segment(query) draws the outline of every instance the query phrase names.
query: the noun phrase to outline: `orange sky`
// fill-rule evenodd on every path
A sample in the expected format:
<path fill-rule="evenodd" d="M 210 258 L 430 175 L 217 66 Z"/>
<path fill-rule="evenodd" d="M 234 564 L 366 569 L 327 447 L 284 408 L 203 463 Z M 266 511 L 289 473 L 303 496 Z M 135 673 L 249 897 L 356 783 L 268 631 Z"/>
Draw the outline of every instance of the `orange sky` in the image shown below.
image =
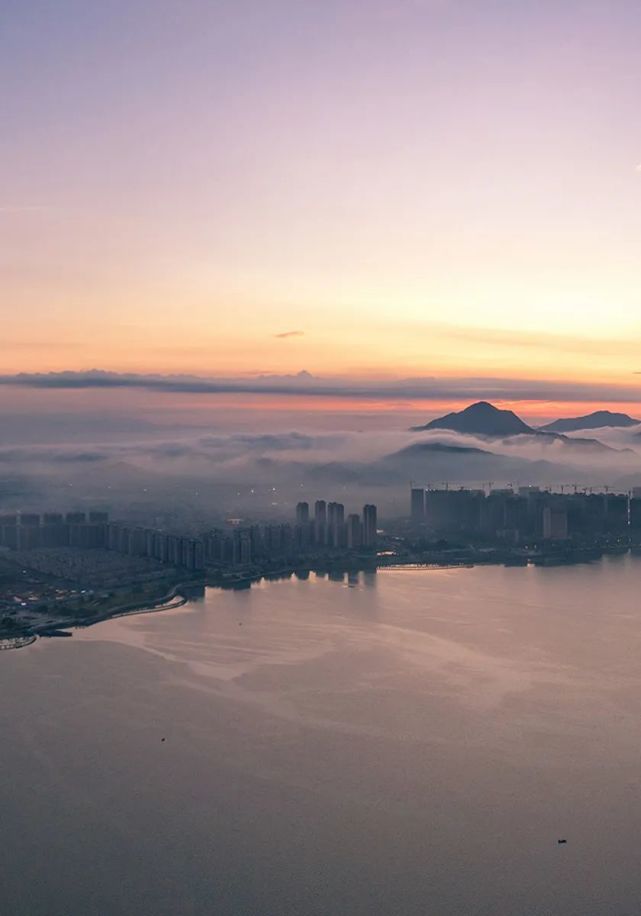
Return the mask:
<path fill-rule="evenodd" d="M 205 6 L 186 0 L 177 19 L 174 3 L 115 4 L 106 23 L 99 5 L 87 5 L 80 18 L 73 3 L 64 0 L 52 10 L 26 2 L 6 11 L 8 42 L 0 66 L 7 108 L 0 190 L 0 260 L 2 319 L 0 362 L 3 373 L 98 368 L 122 371 L 234 375 L 267 372 L 365 377 L 474 376 L 571 380 L 631 388 L 641 380 L 641 144 L 638 111 L 640 8 L 636 4 L 602 5 L 571 0 L 563 4 L 394 3 L 378 0 L 319 4 L 287 0 L 275 5 L 246 0 L 242 16 L 231 0 Z"/>

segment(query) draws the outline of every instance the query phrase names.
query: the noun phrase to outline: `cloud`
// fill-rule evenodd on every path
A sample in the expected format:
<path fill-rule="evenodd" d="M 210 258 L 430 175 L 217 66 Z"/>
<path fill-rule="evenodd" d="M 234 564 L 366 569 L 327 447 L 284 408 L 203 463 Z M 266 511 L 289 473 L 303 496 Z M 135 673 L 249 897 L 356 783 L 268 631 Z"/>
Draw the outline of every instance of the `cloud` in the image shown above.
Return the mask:
<path fill-rule="evenodd" d="M 182 375 L 155 375 L 91 370 L 42 373 L 22 373 L 0 376 L 0 386 L 18 386 L 39 389 L 142 389 L 163 393 L 210 394 L 234 394 L 239 393 L 341 398 L 356 400 L 404 401 L 421 400 L 497 400 L 502 401 L 537 400 L 576 402 L 641 403 L 641 388 L 640 384 L 589 383 L 564 380 L 482 377 L 424 377 L 395 380 L 356 380 L 348 378 L 319 378 L 305 373 L 289 376 L 261 376 L 250 378 L 223 378 Z"/>
<path fill-rule="evenodd" d="M 280 339 L 285 339 L 304 336 L 304 331 L 300 330 L 293 330 L 275 334 L 274 337 Z"/>
<path fill-rule="evenodd" d="M 291 519 L 298 499 L 339 499 L 352 511 L 367 502 L 377 502 L 383 514 L 395 516 L 406 510 L 408 480 L 479 486 L 483 481 L 552 484 L 574 481 L 583 486 L 601 485 L 604 480 L 622 490 L 641 484 L 638 455 L 606 450 L 599 451 L 574 442 L 550 441 L 529 436 L 490 442 L 481 438 L 442 430 L 418 434 L 401 431 L 309 435 L 295 431 L 252 435 L 245 433 L 195 435 L 159 440 L 129 438 L 121 443 L 92 442 L 0 447 L 0 477 L 5 505 L 11 510 L 30 508 L 39 511 L 103 505 L 109 508 L 113 517 L 134 518 L 160 517 L 164 526 L 206 529 L 230 517 Z M 627 444 L 637 444 L 630 432 Z"/>

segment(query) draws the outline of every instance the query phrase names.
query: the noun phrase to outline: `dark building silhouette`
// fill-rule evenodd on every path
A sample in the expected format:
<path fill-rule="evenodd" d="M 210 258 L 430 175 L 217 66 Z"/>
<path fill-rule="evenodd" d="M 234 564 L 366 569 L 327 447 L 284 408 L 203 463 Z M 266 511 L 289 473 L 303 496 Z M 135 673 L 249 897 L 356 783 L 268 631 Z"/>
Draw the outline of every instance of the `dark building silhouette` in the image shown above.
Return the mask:
<path fill-rule="evenodd" d="M 629 518 L 630 528 L 632 532 L 638 535 L 641 533 L 641 490 L 637 490 L 635 489 L 630 500 L 629 507 Z"/>
<path fill-rule="evenodd" d="M 348 549 L 359 549 L 362 545 L 363 537 L 363 533 L 361 520 L 359 514 L 349 514 L 347 518 L 346 528 L 347 538 L 347 545 Z"/>
<path fill-rule="evenodd" d="M 314 540 L 317 545 L 325 545 L 327 542 L 326 530 L 327 524 L 327 505 L 325 500 L 317 500 L 315 504 L 314 525 Z"/>
<path fill-rule="evenodd" d="M 629 523 L 629 500 L 627 495 L 609 493 L 604 494 L 604 525 L 606 533 L 615 534 L 623 534 L 627 530 Z"/>
<path fill-rule="evenodd" d="M 420 522 L 420 498 L 416 487 L 410 490 L 410 513 L 413 524 L 434 535 L 470 537 L 515 544 L 541 540 L 589 542 L 599 538 L 622 539 L 635 532 L 641 533 L 641 491 L 630 499 L 626 493 L 553 493 L 534 486 L 522 487 L 516 492 L 510 488 L 492 490 L 487 495 L 484 490 L 458 489 L 429 489 L 424 492 L 424 517 Z"/>
<path fill-rule="evenodd" d="M 371 547 L 375 546 L 377 539 L 377 509 L 375 505 L 368 504 L 364 506 L 363 511 L 362 534 L 362 542 L 364 547 Z"/>
<path fill-rule="evenodd" d="M 411 518 L 413 522 L 420 523 L 424 521 L 425 517 L 425 488 L 411 488 Z"/>
<path fill-rule="evenodd" d="M 309 519 L 309 503 L 299 503 L 296 508 L 296 524 L 277 523 L 211 530 L 196 536 L 123 522 L 110 522 L 107 513 L 102 511 L 34 514 L 26 513 L 0 516 L 0 547 L 28 550 L 38 548 L 68 547 L 85 549 L 101 547 L 132 557 L 148 558 L 181 569 L 199 571 L 207 567 L 249 567 L 256 562 L 293 563 L 300 559 L 328 555 L 333 559 L 342 552 L 376 544 L 376 506 L 365 506 L 362 523 L 359 515 L 352 515 L 345 522 L 345 509 L 342 503 L 318 500 L 315 505 L 314 520 Z"/>
<path fill-rule="evenodd" d="M 84 512 L 68 513 L 65 517 L 60 513 L 48 512 L 41 515 L 34 513 L 24 513 L 0 516 L 0 546 L 14 550 L 29 550 L 41 548 L 56 548 L 68 546 L 86 548 L 106 546 L 108 514 L 103 512 L 90 513 L 89 520 Z"/>
<path fill-rule="evenodd" d="M 482 491 L 459 489 L 445 489 L 443 490 L 426 490 L 425 495 L 425 524 L 434 530 L 452 533 L 460 533 L 479 532 L 481 525 L 481 508 L 484 495 Z"/>
<path fill-rule="evenodd" d="M 566 505 L 557 503 L 557 504 L 546 505 L 543 510 L 543 538 L 546 540 L 566 540 L 568 537 L 568 515 Z"/>
<path fill-rule="evenodd" d="M 336 547 L 344 546 L 345 539 L 343 535 L 344 521 L 344 505 L 337 502 L 330 502 L 327 507 L 327 546 Z"/>
<path fill-rule="evenodd" d="M 0 546 L 6 547 L 10 549 L 17 549 L 18 543 L 18 518 L 16 514 L 0 516 Z"/>

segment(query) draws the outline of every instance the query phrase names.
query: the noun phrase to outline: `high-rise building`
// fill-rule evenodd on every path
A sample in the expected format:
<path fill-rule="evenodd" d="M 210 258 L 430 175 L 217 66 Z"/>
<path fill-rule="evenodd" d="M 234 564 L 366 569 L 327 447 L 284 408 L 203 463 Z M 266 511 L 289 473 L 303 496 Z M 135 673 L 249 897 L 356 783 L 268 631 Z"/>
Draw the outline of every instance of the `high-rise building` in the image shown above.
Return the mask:
<path fill-rule="evenodd" d="M 312 541 L 313 526 L 309 521 L 306 523 L 296 525 L 293 532 L 294 544 L 297 550 L 305 552 L 308 549 Z"/>
<path fill-rule="evenodd" d="M 16 514 L 0 516 L 0 546 L 6 547 L 12 549 L 16 549 L 18 545 L 18 519 Z"/>
<path fill-rule="evenodd" d="M 181 539 L 179 535 L 170 534 L 168 537 L 168 560 L 171 565 L 176 566 L 182 566 L 182 556 Z"/>
<path fill-rule="evenodd" d="M 362 526 L 360 516 L 357 514 L 350 514 L 347 518 L 347 545 L 348 549 L 359 549 L 362 545 Z"/>
<path fill-rule="evenodd" d="M 564 505 L 558 504 L 552 504 L 544 507 L 543 512 L 543 537 L 547 540 L 565 540 L 568 536 L 568 518 L 567 511 Z"/>
<path fill-rule="evenodd" d="M 641 488 L 634 488 L 632 497 L 629 502 L 629 513 L 630 527 L 633 533 L 637 535 L 641 530 Z"/>
<path fill-rule="evenodd" d="M 425 519 L 425 488 L 411 488 L 411 520 L 415 523 L 422 523 Z"/>
<path fill-rule="evenodd" d="M 326 543 L 330 546 L 337 547 L 341 545 L 342 537 L 342 531 L 344 523 L 344 505 L 336 502 L 330 502 L 327 507 L 327 532 Z"/>
<path fill-rule="evenodd" d="M 252 557 L 257 557 L 262 555 L 264 551 L 264 544 L 263 531 L 259 525 L 254 524 L 250 527 L 249 532 Z"/>
<path fill-rule="evenodd" d="M 375 546 L 377 538 L 377 509 L 375 505 L 368 504 L 363 507 L 363 534 L 362 541 L 364 547 L 371 547 Z"/>
<path fill-rule="evenodd" d="M 27 550 L 37 548 L 41 546 L 40 516 L 36 514 L 27 514 L 23 513 L 20 517 L 20 523 L 17 530 L 18 534 L 18 543 L 17 545 L 20 550 Z"/>
<path fill-rule="evenodd" d="M 154 557 L 162 563 L 167 563 L 169 558 L 169 551 L 168 534 L 158 531 L 154 535 Z"/>
<path fill-rule="evenodd" d="M 129 554 L 133 556 L 145 556 L 147 543 L 146 530 L 141 527 L 137 527 L 131 530 L 129 542 Z"/>
<path fill-rule="evenodd" d="M 152 529 L 146 529 L 145 531 L 144 554 L 148 557 L 154 557 L 154 541 L 156 532 Z"/>
<path fill-rule="evenodd" d="M 44 513 L 42 521 L 42 530 L 41 543 L 43 547 L 53 547 L 66 546 L 68 543 L 68 529 L 64 522 L 63 514 L 59 513 Z"/>
<path fill-rule="evenodd" d="M 243 530 L 240 535 L 240 561 L 242 565 L 247 565 L 251 563 L 252 559 L 252 544 L 249 530 Z"/>
<path fill-rule="evenodd" d="M 195 542 L 192 538 L 186 537 L 180 537 L 180 565 L 185 568 L 191 570 L 195 568 L 195 557 L 194 548 Z"/>
<path fill-rule="evenodd" d="M 606 533 L 615 534 L 626 534 L 629 522 L 629 503 L 628 496 L 624 494 L 606 493 L 604 496 L 604 525 Z"/>
<path fill-rule="evenodd" d="M 302 501 L 298 503 L 296 509 L 296 523 L 299 525 L 303 525 L 309 523 L 309 502 Z"/>
<path fill-rule="evenodd" d="M 204 547 L 202 541 L 199 539 L 193 539 L 193 549 L 192 570 L 201 570 L 205 568 Z"/>
<path fill-rule="evenodd" d="M 277 524 L 265 525 L 263 536 L 264 540 L 264 547 L 266 556 L 271 557 L 281 553 L 282 547 L 282 535 L 281 526 Z"/>
<path fill-rule="evenodd" d="M 473 533 L 478 532 L 481 522 L 482 509 L 485 499 L 484 491 L 464 489 L 455 489 L 428 490 L 425 494 L 425 519 L 426 523 L 432 531 L 446 534 L 455 533 Z"/>
<path fill-rule="evenodd" d="M 324 546 L 327 540 L 326 536 L 327 520 L 327 506 L 325 500 L 317 500 L 315 504 L 314 525 L 314 539 L 316 544 L 320 546 Z"/>

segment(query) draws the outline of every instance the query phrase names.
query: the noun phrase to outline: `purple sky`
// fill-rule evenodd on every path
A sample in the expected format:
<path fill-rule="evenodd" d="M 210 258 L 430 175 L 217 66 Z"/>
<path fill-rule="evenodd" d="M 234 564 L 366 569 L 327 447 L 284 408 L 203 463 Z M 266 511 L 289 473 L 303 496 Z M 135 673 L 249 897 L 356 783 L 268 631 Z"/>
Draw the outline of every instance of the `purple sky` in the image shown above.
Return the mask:
<path fill-rule="evenodd" d="M 0 262 L 3 307 L 2 362 L 5 372 L 92 368 L 225 374 L 301 370 L 350 376 L 503 375 L 635 386 L 641 330 L 639 275 L 641 228 L 640 4 L 631 2 L 481 2 L 477 0 L 241 0 L 209 2 L 24 2 L 3 8 L 0 35 L 3 132 L 0 183 Z"/>

